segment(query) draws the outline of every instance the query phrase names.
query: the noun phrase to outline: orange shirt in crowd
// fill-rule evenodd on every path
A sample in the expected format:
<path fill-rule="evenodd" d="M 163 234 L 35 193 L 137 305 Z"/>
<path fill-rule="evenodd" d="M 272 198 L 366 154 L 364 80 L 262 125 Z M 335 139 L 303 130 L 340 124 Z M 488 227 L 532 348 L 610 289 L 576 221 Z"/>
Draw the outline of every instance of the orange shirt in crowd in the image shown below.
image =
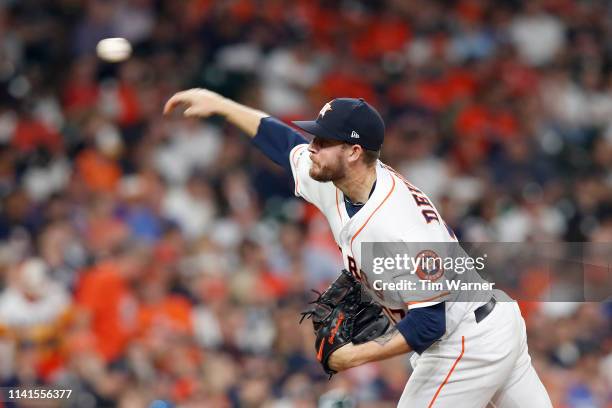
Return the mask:
<path fill-rule="evenodd" d="M 458 115 L 456 123 L 456 132 L 461 137 L 471 136 L 482 138 L 484 143 L 486 143 L 485 139 L 489 136 L 495 136 L 503 138 L 511 138 L 517 134 L 518 130 L 518 123 L 514 116 L 508 111 L 501 111 L 495 112 L 483 105 L 474 104 L 465 109 Z"/>
<path fill-rule="evenodd" d="M 318 49 L 332 51 L 334 48 L 333 38 L 335 30 L 337 32 L 342 16 L 338 11 L 330 7 L 321 7 L 318 2 L 310 0 L 301 0 L 296 2 L 295 17 L 302 24 L 306 26 L 308 31 L 311 32 L 312 44 Z"/>
<path fill-rule="evenodd" d="M 317 88 L 323 100 L 329 101 L 340 95 L 347 97 L 357 98 L 362 97 L 371 104 L 376 105 L 376 94 L 371 84 L 361 76 L 347 72 L 335 71 L 326 75 Z"/>
<path fill-rule="evenodd" d="M 354 55 L 361 59 L 381 58 L 386 53 L 398 52 L 402 51 L 411 38 L 411 33 L 409 28 L 405 21 L 395 17 L 391 17 L 384 19 L 376 19 L 369 23 L 364 32 L 353 40 L 351 44 L 351 50 Z"/>
<path fill-rule="evenodd" d="M 137 123 L 141 118 L 141 114 L 140 103 L 137 91 L 134 86 L 126 83 L 121 83 L 118 88 L 117 91 L 120 104 L 120 111 L 118 121 L 121 126 L 128 126 Z"/>
<path fill-rule="evenodd" d="M 91 191 L 102 192 L 113 192 L 121 176 L 121 170 L 116 162 L 104 156 L 100 153 L 94 150 L 86 150 L 77 156 L 76 165 L 77 171 Z"/>
<path fill-rule="evenodd" d="M 85 272 L 77 285 L 76 298 L 78 305 L 91 315 L 91 328 L 96 338 L 96 349 L 108 362 L 118 357 L 123 351 L 127 343 L 135 333 L 137 325 L 138 306 L 134 295 L 126 280 L 122 277 L 116 266 L 110 262 L 100 264 Z"/>
<path fill-rule="evenodd" d="M 140 306 L 138 314 L 138 325 L 140 333 L 145 334 L 154 326 L 159 325 L 165 329 L 170 330 L 176 333 L 183 333 L 188 334 L 192 332 L 191 308 L 190 304 L 184 297 L 177 295 L 168 295 L 160 302 L 153 304 L 145 304 Z"/>

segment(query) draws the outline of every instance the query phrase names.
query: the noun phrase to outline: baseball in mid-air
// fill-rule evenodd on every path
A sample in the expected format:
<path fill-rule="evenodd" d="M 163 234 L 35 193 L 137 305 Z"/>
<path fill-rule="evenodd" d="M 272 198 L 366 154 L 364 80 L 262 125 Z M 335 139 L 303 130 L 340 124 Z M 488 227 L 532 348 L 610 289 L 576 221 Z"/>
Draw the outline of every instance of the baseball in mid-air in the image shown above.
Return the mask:
<path fill-rule="evenodd" d="M 114 63 L 126 60 L 132 54 L 132 47 L 129 41 L 124 38 L 115 37 L 117 38 L 107 38 L 98 42 L 96 49 L 98 57 L 105 61 Z"/>

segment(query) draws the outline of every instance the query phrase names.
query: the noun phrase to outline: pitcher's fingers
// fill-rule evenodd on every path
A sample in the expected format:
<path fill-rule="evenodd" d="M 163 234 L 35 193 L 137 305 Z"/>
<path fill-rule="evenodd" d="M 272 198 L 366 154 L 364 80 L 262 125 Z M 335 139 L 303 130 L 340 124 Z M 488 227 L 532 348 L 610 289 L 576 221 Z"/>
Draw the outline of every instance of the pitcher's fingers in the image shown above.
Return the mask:
<path fill-rule="evenodd" d="M 185 110 L 183 114 L 186 117 L 194 117 L 198 116 L 198 114 L 193 107 L 190 107 Z"/>
<path fill-rule="evenodd" d="M 186 98 L 185 92 L 179 92 L 175 94 L 166 102 L 166 103 L 164 107 L 163 113 L 166 114 L 170 113 L 174 108 L 180 104 L 187 102 L 188 102 L 188 98 Z"/>

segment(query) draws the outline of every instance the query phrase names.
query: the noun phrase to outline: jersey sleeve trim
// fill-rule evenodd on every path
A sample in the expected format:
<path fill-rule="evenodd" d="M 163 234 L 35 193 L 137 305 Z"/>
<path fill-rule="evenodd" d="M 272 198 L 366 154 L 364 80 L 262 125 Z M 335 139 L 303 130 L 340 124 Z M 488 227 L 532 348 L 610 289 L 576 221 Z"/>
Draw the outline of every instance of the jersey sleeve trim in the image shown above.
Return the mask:
<path fill-rule="evenodd" d="M 400 321 L 395 326 L 415 352 L 421 354 L 435 342 L 441 338 L 446 331 L 446 312 L 445 303 L 444 302 L 428 307 L 420 308 L 409 313 Z"/>
<path fill-rule="evenodd" d="M 410 301 L 405 303 L 408 307 L 408 309 L 414 309 L 418 308 L 431 306 L 441 302 L 441 300 L 438 300 L 450 294 L 450 293 L 451 292 L 447 291 L 436 295 L 429 298 L 418 301 Z"/>
<path fill-rule="evenodd" d="M 408 307 L 409 310 L 413 310 L 436 305 L 442 302 L 443 301 L 437 301 L 439 302 L 432 301 L 434 302 L 415 302 L 418 304 L 414 304 L 409 306 Z"/>

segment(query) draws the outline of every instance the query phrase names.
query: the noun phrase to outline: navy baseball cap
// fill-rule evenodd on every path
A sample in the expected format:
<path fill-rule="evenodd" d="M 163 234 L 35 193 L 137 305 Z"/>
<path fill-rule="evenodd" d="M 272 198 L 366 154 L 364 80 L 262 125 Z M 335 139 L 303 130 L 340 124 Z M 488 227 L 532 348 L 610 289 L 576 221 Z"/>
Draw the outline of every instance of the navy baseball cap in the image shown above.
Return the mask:
<path fill-rule="evenodd" d="M 324 105 L 315 121 L 294 121 L 295 126 L 315 136 L 325 139 L 331 139 L 359 145 L 365 149 L 375 151 L 380 150 L 384 140 L 385 126 L 380 114 L 362 98 L 337 98 Z"/>

